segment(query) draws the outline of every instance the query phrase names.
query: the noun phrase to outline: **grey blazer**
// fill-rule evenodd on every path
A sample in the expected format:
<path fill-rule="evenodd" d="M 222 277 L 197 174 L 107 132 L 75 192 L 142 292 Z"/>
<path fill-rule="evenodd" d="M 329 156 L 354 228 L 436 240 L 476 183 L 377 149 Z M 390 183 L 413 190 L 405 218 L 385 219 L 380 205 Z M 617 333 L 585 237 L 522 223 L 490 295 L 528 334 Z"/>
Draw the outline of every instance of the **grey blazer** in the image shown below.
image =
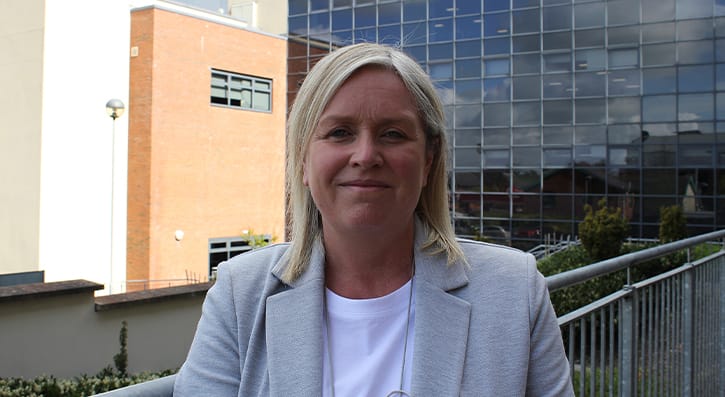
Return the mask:
<path fill-rule="evenodd" d="M 419 223 L 416 227 L 415 266 L 415 333 L 411 387 L 413 396 L 573 396 L 568 363 L 544 279 L 537 269 L 533 256 L 507 247 L 464 240 L 460 242 L 469 263 L 454 263 L 448 267 L 444 255 L 430 255 L 420 249 L 424 234 Z M 240 255 L 219 266 L 217 281 L 207 295 L 192 346 L 175 382 L 174 396 L 321 396 L 322 392 L 324 256 L 322 244 L 318 243 L 314 248 L 309 269 L 290 286 L 279 280 L 286 266 L 283 257 L 289 245 L 278 244 Z"/>

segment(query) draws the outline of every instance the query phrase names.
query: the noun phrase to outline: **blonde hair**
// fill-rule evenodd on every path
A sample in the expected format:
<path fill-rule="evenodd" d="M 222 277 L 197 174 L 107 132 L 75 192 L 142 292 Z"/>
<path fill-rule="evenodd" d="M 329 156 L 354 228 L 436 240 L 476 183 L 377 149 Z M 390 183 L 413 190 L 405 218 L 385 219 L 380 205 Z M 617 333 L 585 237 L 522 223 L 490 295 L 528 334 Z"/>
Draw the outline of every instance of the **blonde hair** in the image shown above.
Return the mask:
<path fill-rule="evenodd" d="M 451 222 L 448 203 L 447 174 L 447 145 L 442 104 L 428 76 L 415 61 L 398 49 L 373 43 L 362 43 L 341 48 L 322 58 L 308 74 L 298 92 L 288 119 L 286 175 L 286 185 L 289 196 L 287 212 L 291 223 L 291 244 L 286 257 L 288 263 L 283 279 L 288 283 L 294 281 L 306 270 L 315 241 L 321 237 L 322 229 L 320 215 L 308 189 L 303 182 L 303 163 L 312 133 L 317 126 L 320 116 L 335 93 L 353 73 L 364 67 L 373 66 L 388 68 L 397 74 L 413 97 L 425 129 L 427 144 L 434 154 L 427 184 L 423 189 L 415 212 L 426 226 L 428 236 L 423 248 L 434 254 L 444 252 L 449 264 L 464 257 L 461 249 L 456 241 Z"/>

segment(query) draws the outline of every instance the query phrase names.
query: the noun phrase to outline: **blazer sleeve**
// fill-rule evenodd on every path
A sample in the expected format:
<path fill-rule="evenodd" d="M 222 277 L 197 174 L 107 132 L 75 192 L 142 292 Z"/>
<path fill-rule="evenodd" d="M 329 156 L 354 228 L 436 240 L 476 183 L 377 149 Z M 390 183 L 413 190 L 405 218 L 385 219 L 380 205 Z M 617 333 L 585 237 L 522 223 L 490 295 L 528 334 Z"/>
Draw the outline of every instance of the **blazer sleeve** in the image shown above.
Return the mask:
<path fill-rule="evenodd" d="M 218 267 L 217 280 L 208 292 L 202 307 L 202 314 L 189 353 L 176 378 L 174 389 L 174 396 L 180 397 L 189 396 L 238 396 L 240 381 L 240 358 L 236 313 L 234 304 L 231 273 L 228 266 L 223 264 Z"/>
<path fill-rule="evenodd" d="M 552 397 L 557 396 L 574 396 L 567 357 L 566 357 L 562 341 L 561 333 L 553 307 L 550 300 L 545 278 L 537 271 L 534 257 L 529 255 L 530 266 L 528 266 L 529 274 L 531 340 L 527 387 L 526 396 Z"/>

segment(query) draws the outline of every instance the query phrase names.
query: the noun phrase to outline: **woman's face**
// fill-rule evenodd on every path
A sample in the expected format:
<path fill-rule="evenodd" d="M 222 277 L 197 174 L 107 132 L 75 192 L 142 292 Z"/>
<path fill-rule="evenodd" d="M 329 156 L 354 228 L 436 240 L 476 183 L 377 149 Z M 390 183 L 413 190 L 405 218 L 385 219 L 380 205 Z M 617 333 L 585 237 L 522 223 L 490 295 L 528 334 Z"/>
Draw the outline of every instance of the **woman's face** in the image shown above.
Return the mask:
<path fill-rule="evenodd" d="M 426 184 L 433 156 L 427 148 L 424 130 L 413 98 L 397 75 L 392 71 L 379 67 L 364 67 L 353 74 L 336 92 L 321 115 L 319 122 L 312 135 L 303 166 L 303 181 L 309 188 L 314 201 L 321 214 L 324 230 L 333 232 L 392 231 L 410 227 L 422 189 Z"/>

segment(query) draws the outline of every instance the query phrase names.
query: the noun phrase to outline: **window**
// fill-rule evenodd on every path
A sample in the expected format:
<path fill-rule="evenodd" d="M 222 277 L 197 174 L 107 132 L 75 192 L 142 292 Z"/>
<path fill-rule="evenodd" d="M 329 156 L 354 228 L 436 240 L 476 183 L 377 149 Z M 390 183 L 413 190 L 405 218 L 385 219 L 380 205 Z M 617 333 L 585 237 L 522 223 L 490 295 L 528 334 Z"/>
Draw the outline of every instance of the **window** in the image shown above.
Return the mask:
<path fill-rule="evenodd" d="M 218 105 L 260 111 L 271 112 L 272 81 L 269 79 L 243 75 L 217 70 L 212 70 L 211 79 L 211 103 Z"/>
<path fill-rule="evenodd" d="M 254 245 L 255 241 L 259 243 L 259 240 L 250 241 L 250 236 L 237 236 L 239 237 L 216 238 L 209 239 L 209 277 L 214 278 L 217 268 L 220 263 L 230 259 L 235 256 L 253 249 L 261 245 Z M 262 235 L 263 243 L 270 243 L 273 238 L 269 235 Z"/>

